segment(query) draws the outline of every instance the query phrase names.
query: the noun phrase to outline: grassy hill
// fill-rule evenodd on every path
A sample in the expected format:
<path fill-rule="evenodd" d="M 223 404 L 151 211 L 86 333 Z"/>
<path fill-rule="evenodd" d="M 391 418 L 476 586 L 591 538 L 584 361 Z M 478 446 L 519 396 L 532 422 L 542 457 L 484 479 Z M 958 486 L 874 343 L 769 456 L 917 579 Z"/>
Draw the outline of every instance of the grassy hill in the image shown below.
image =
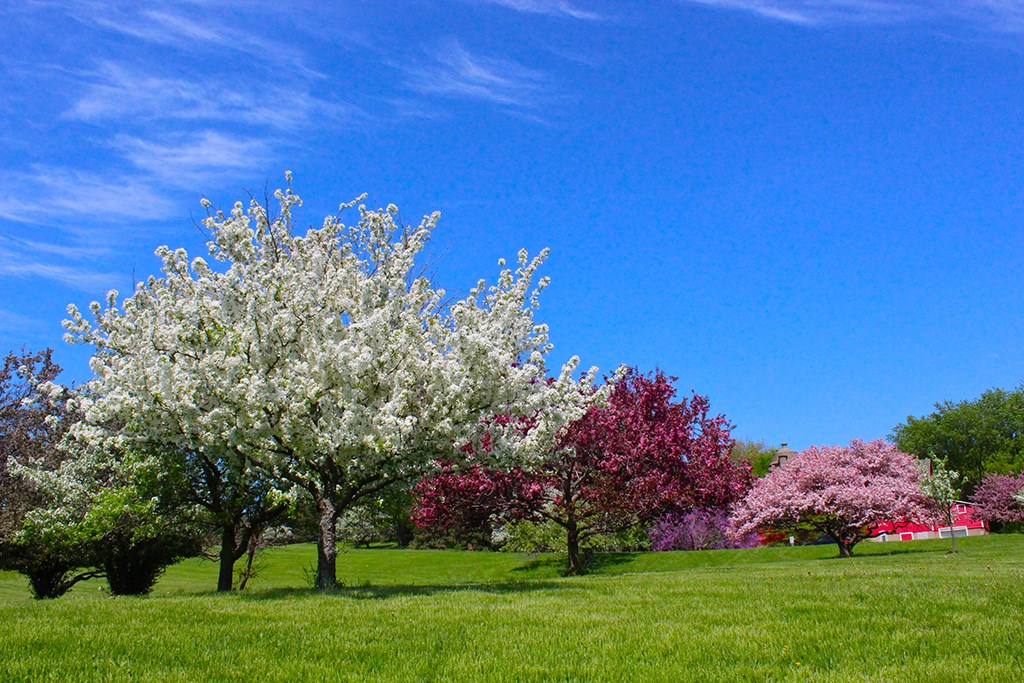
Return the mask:
<path fill-rule="evenodd" d="M 601 556 L 592 575 L 562 579 L 559 557 L 443 551 L 355 550 L 339 557 L 339 576 L 346 588 L 327 595 L 307 590 L 307 574 L 316 559 L 313 546 L 292 546 L 267 552 L 259 576 L 244 594 L 215 595 L 216 565 L 195 559 L 170 568 L 149 598 L 113 598 L 102 593 L 103 582 L 86 582 L 60 601 L 31 601 L 22 577 L 0 572 L 0 678 L 7 680 L 539 680 L 596 680 L 1017 681 L 1024 670 L 1024 535 L 964 539 L 959 555 L 946 555 L 947 541 L 858 545 L 854 559 L 838 560 L 834 546 Z"/>

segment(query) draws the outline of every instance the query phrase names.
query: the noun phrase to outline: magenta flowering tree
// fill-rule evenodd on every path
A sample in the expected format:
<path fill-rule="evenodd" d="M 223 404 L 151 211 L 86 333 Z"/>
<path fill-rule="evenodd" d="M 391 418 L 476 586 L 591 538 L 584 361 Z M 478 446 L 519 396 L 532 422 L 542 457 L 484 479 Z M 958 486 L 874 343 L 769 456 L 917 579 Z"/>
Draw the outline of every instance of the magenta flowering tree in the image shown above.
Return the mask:
<path fill-rule="evenodd" d="M 877 528 L 884 523 L 930 522 L 935 520 L 939 512 L 918 485 L 920 475 L 913 458 L 883 440 L 870 441 L 854 440 L 847 446 L 809 447 L 756 483 L 734 510 L 731 531 L 739 535 L 755 532 L 764 533 L 771 532 L 796 534 L 815 532 L 826 535 L 838 545 L 840 557 L 850 557 L 854 546 L 862 540 L 878 535 Z"/>
<path fill-rule="evenodd" d="M 565 530 L 569 574 L 578 574 L 586 568 L 580 549 L 596 536 L 617 533 L 670 513 L 684 513 L 694 508 L 726 508 L 745 493 L 751 482 L 749 463 L 734 464 L 728 457 L 732 443 L 727 418 L 711 413 L 708 399 L 695 393 L 690 399 L 676 400 L 673 379 L 660 372 L 646 374 L 630 371 L 617 378 L 606 405 L 593 405 L 582 417 L 570 423 L 548 454 L 524 469 L 505 472 L 476 468 L 460 473 L 443 471 L 417 485 L 413 517 L 419 526 L 445 530 L 462 527 L 480 532 L 494 521 L 527 518 L 547 520 Z"/>
<path fill-rule="evenodd" d="M 460 469 L 451 463 L 441 463 L 438 473 L 418 481 L 413 490 L 414 503 L 410 519 L 416 526 L 450 538 L 456 538 L 490 547 L 492 532 L 496 526 L 533 514 L 541 492 L 539 485 L 518 468 L 507 472 L 476 465 Z"/>
<path fill-rule="evenodd" d="M 1024 524 L 1024 503 L 1021 499 L 1024 495 L 1024 471 L 1016 476 L 1010 475 L 990 474 L 984 478 L 976 490 L 972 498 L 975 508 L 975 513 L 978 518 L 990 522 L 995 522 L 1005 524 Z"/>

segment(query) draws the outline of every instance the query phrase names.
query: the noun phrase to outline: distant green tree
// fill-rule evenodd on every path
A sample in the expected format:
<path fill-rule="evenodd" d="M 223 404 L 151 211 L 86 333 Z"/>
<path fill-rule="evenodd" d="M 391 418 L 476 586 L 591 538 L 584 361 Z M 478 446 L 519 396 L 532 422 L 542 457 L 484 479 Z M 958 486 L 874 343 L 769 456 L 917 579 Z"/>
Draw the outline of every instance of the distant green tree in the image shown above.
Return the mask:
<path fill-rule="evenodd" d="M 394 543 L 400 548 L 407 547 L 412 540 L 415 532 L 415 526 L 410 519 L 412 498 L 407 486 L 398 483 L 382 492 L 378 499 L 369 501 L 348 511 L 339 518 L 337 526 L 339 540 L 357 547 L 361 546 L 370 547 L 370 543 Z"/>
<path fill-rule="evenodd" d="M 987 473 L 1009 473 L 1024 470 L 1024 386 L 1010 391 L 996 388 L 986 391 L 979 398 L 955 403 L 947 401 L 935 405 L 936 410 L 929 415 L 917 418 L 908 415 L 907 421 L 896 426 L 890 438 L 902 451 L 927 459 L 932 454 L 961 475 L 960 482 L 965 492 L 971 493 Z"/>
<path fill-rule="evenodd" d="M 766 476 L 770 472 L 772 459 L 778 448 L 768 446 L 763 440 L 736 440 L 730 452 L 730 458 L 736 465 L 746 460 L 751 466 L 752 474 L 758 478 Z"/>

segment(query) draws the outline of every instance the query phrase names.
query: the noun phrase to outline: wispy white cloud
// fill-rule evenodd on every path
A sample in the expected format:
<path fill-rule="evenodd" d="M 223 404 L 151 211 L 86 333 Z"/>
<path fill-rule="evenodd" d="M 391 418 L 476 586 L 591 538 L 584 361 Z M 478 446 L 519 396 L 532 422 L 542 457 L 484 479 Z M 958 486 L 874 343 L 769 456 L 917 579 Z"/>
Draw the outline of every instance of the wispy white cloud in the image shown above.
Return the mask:
<path fill-rule="evenodd" d="M 99 293 L 119 284 L 124 285 L 128 280 L 128 276 L 111 272 L 105 272 L 93 269 L 90 264 L 80 262 L 72 264 L 60 263 L 44 254 L 40 255 L 34 250 L 10 249 L 0 244 L 0 276 L 12 278 L 37 278 L 55 282 L 86 292 Z"/>
<path fill-rule="evenodd" d="M 974 17 L 983 21 L 994 31 L 1009 33 L 1024 33 L 1024 0 L 964 0 L 961 12 L 967 16 L 973 15 Z"/>
<path fill-rule="evenodd" d="M 72 260 L 76 261 L 101 259 L 109 256 L 112 252 L 108 245 L 93 243 L 84 244 L 74 243 L 51 243 L 34 240 L 28 240 L 11 237 L 2 237 L 0 241 L 0 248 L 15 249 L 26 252 Z"/>
<path fill-rule="evenodd" d="M 341 124 L 366 124 L 372 117 L 353 105 L 320 99 L 309 92 L 310 83 L 301 79 L 279 86 L 243 79 L 232 87 L 213 78 L 202 81 L 163 76 L 106 60 L 91 70 L 74 73 L 80 93 L 63 117 L 93 125 L 95 143 L 114 152 L 133 169 L 130 176 L 120 177 L 115 181 L 126 204 L 138 210 L 128 209 L 100 194 L 109 184 L 95 174 L 52 167 L 18 175 L 16 186 L 30 188 L 28 192 L 12 191 L 9 197 L 0 196 L 0 216 L 31 223 L 31 216 L 51 218 L 71 215 L 75 207 L 102 209 L 104 213 L 125 218 L 164 217 L 171 204 L 167 191 L 184 188 L 192 190 L 245 169 L 264 168 L 282 156 L 296 140 L 296 133 Z"/>
<path fill-rule="evenodd" d="M 243 137 L 221 133 L 213 130 L 205 130 L 194 133 L 175 134 L 158 141 L 142 139 L 124 135 L 115 137 L 113 144 L 120 154 L 136 167 L 162 183 L 167 183 L 195 187 L 198 181 L 209 179 L 212 175 L 247 168 L 262 167 L 270 153 L 270 147 L 264 139 Z"/>
<path fill-rule="evenodd" d="M 105 121 L 200 120 L 243 124 L 289 130 L 318 121 L 354 120 L 365 116 L 353 106 L 317 99 L 299 84 L 292 87 L 262 87 L 259 93 L 239 90 L 215 81 L 205 81 L 201 84 L 184 78 L 168 78 L 138 71 L 107 60 L 95 70 L 79 74 L 85 84 L 82 92 L 65 116 L 89 122 Z"/>
<path fill-rule="evenodd" d="M 322 75 L 305 65 L 309 53 L 301 40 L 271 45 L 268 31 L 249 32 L 230 24 L 232 16 L 250 9 L 242 4 L 225 12 L 222 3 L 194 12 L 182 3 L 166 3 L 159 8 L 85 0 L 75 3 L 44 3 L 21 8 L 22 15 L 79 22 L 94 40 L 82 45 L 75 62 L 59 61 L 51 66 L 12 58 L 4 65 L 7 74 L 60 94 L 63 107 L 59 127 L 74 132 L 71 149 L 34 165 L 0 168 L 5 177 L 0 193 L 0 243 L 0 276 L 39 278 L 85 290 L 109 286 L 116 278 L 109 271 L 118 254 L 97 252 L 96 245 L 114 245 L 161 230 L 168 220 L 181 217 L 187 194 L 237 181 L 239 175 L 279 163 L 308 132 L 343 125 L 365 125 L 370 118 L 354 105 L 313 94 L 324 84 Z M 2 239 L 5 234 L 29 237 L 18 241 Z"/>
<path fill-rule="evenodd" d="M 547 78 L 542 72 L 531 69 L 511 60 L 474 55 L 453 40 L 446 43 L 432 53 L 430 64 L 402 67 L 406 73 L 408 87 L 422 94 L 487 101 L 514 110 L 534 109 L 545 97 Z"/>
<path fill-rule="evenodd" d="M 750 12 L 766 18 L 787 22 L 812 25 L 841 22 L 887 22 L 904 19 L 916 12 L 915 3 L 898 0 L 885 1 L 873 0 L 679 0 L 684 3 L 703 5 Z"/>
<path fill-rule="evenodd" d="M 59 222 L 62 230 L 72 232 L 88 231 L 84 226 L 99 220 L 126 221 L 150 220 L 168 215 L 176 205 L 156 190 L 148 179 L 122 175 L 105 176 L 95 173 L 48 166 L 34 166 L 27 172 L 10 172 L 5 174 L 5 183 L 0 195 L 0 218 L 26 223 L 43 225 Z"/>
<path fill-rule="evenodd" d="M 381 98 L 381 102 L 390 108 L 396 120 L 418 119 L 426 121 L 441 121 L 447 118 L 448 114 L 423 98 L 395 96 Z"/>
<path fill-rule="evenodd" d="M 598 21 L 604 19 L 601 15 L 595 12 L 581 8 L 569 2 L 562 0 L 477 0 L 487 4 L 497 5 L 523 13 L 538 14 L 552 16 L 563 16 L 581 20 Z"/>
<path fill-rule="evenodd" d="M 159 10 L 145 9 L 131 16 L 131 21 L 127 16 L 107 13 L 89 13 L 88 18 L 98 25 L 131 37 L 167 45 L 179 44 L 184 40 L 191 42 L 214 42 L 220 40 L 230 49 L 239 44 L 246 44 L 230 39 L 238 36 L 225 35 L 208 25 L 201 24 L 186 17 Z"/>
<path fill-rule="evenodd" d="M 182 211 L 182 190 L 194 192 L 201 187 L 236 177 L 240 171 L 266 167 L 282 152 L 278 142 L 285 132 L 304 125 L 299 118 L 267 120 L 264 126 L 237 127 L 231 134 L 199 123 L 218 123 L 219 111 L 191 122 L 188 131 L 176 125 L 136 125 L 98 129 L 93 142 L 106 150 L 103 162 L 92 164 L 88 170 L 59 160 L 15 170 L 6 170 L 0 194 L 0 218 L 32 227 L 33 234 L 85 243 L 91 238 L 108 239 L 130 226 L 134 231 L 153 228 Z M 78 247 L 68 247 L 63 254 L 55 245 L 44 242 L 24 243 L 22 251 L 40 256 L 40 260 L 30 262 L 36 274 L 50 273 L 56 280 L 64 277 L 62 269 L 44 270 L 44 255 L 78 259 L 87 257 Z M 114 109 L 92 114 L 117 120 Z M 164 115 L 176 116 L 168 104 Z M 149 99 L 149 106 L 159 106 L 158 99 Z M 134 133 L 114 132 L 129 127 Z"/>
<path fill-rule="evenodd" d="M 832 25 L 848 23 L 881 24 L 911 21 L 927 21 L 952 20 L 963 23 L 973 29 L 1012 33 L 1024 32 L 1024 2 L 1020 0 L 676 0 L 683 4 L 700 5 L 748 12 L 768 19 L 811 26 Z"/>
<path fill-rule="evenodd" d="M 112 7 L 110 3 L 84 2 L 73 11 L 79 20 L 142 41 L 159 45 L 191 50 L 204 49 L 242 53 L 256 58 L 259 63 L 286 67 L 304 77 L 324 78 L 324 75 L 309 67 L 302 53 L 282 44 L 268 42 L 255 33 L 240 30 L 229 25 L 209 18 L 210 12 L 204 12 L 205 22 L 199 22 L 186 15 L 171 11 L 171 4 L 155 9 L 146 8 L 140 9 Z"/>

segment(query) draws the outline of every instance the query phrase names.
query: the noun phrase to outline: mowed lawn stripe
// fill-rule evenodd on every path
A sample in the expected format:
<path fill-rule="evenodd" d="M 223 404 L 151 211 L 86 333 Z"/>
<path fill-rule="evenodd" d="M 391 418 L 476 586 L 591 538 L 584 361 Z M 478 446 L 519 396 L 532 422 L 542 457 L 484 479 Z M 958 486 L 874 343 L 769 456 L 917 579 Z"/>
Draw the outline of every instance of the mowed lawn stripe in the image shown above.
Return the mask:
<path fill-rule="evenodd" d="M 1010 681 L 1024 669 L 1024 536 L 997 536 L 966 541 L 960 554 L 948 557 L 942 542 L 858 546 L 859 558 L 836 560 L 834 547 L 771 548 L 748 551 L 670 553 L 603 558 L 594 575 L 557 579 L 558 559 L 487 553 L 380 550 L 353 551 L 341 557 L 348 588 L 326 596 L 302 589 L 302 569 L 309 547 L 283 548 L 268 554 L 261 578 L 247 594 L 210 594 L 215 566 L 188 562 L 169 571 L 155 595 L 145 598 L 109 598 L 88 583 L 63 600 L 41 602 L 15 598 L 0 603 L 3 626 L 0 651 L 5 680 L 637 680 Z M 0 587 L 21 579 L 8 573 L 0 578 Z"/>

